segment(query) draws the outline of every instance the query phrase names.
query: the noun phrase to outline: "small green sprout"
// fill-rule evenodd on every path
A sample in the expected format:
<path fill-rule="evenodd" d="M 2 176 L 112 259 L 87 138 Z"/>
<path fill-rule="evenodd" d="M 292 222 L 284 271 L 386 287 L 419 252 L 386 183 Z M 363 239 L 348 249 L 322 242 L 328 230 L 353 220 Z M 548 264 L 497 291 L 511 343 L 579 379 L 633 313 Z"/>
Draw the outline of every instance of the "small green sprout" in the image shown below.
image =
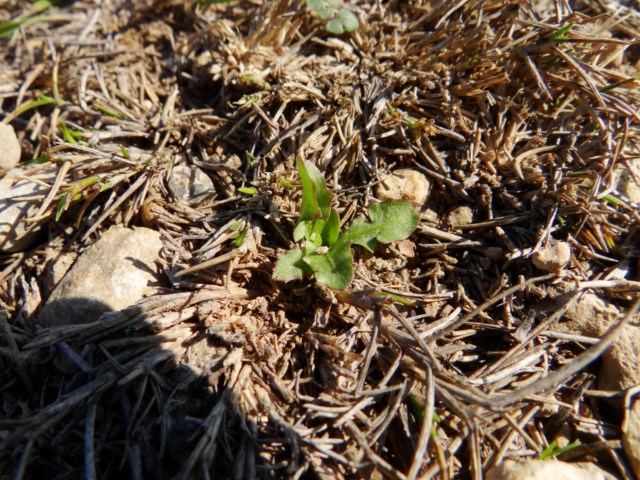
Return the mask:
<path fill-rule="evenodd" d="M 340 220 L 338 212 L 331 207 L 332 193 L 327 189 L 325 179 L 315 165 L 310 162 L 297 159 L 296 164 L 302 182 L 302 197 L 299 222 L 293 231 L 293 239 L 299 245 L 282 255 L 277 261 L 273 276 L 275 280 L 284 281 L 298 280 L 312 276 L 318 282 L 336 290 L 345 290 L 349 285 L 353 276 L 353 259 L 350 244 L 357 244 L 373 252 L 378 242 L 385 243 L 406 239 L 417 227 L 419 217 L 411 203 L 402 201 L 390 201 L 372 204 L 368 211 L 370 222 L 361 216 L 345 231 L 340 234 Z"/>
<path fill-rule="evenodd" d="M 239 190 L 237 191 L 246 195 L 253 196 L 254 196 L 258 194 L 258 190 L 256 188 L 252 187 L 240 187 L 236 190 Z"/>
<path fill-rule="evenodd" d="M 545 460 L 549 458 L 555 457 L 572 450 L 576 448 L 581 445 L 581 442 L 578 440 L 564 447 L 559 448 L 555 439 L 537 458 L 539 460 Z"/>
<path fill-rule="evenodd" d="M 340 35 L 346 32 L 353 32 L 359 29 L 359 22 L 357 17 L 350 9 L 343 7 L 340 0 L 307 0 L 307 10 L 316 12 L 323 20 L 327 20 L 326 27 L 327 31 L 335 35 Z"/>
<path fill-rule="evenodd" d="M 568 24 L 560 28 L 555 31 L 552 37 L 552 41 L 558 43 L 564 43 L 570 41 L 570 39 L 567 35 L 576 23 L 574 22 L 569 22 Z"/>

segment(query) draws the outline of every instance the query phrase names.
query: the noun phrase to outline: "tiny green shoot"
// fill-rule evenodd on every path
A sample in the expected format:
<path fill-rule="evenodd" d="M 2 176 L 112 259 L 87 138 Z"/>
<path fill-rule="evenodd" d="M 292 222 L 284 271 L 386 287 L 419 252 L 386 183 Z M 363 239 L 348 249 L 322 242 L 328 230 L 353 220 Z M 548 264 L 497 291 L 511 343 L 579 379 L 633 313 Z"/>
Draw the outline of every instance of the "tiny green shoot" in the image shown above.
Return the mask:
<path fill-rule="evenodd" d="M 250 196 L 254 196 L 258 194 L 258 190 L 256 188 L 252 187 L 240 187 L 237 189 L 238 191 L 239 192 Z"/>
<path fill-rule="evenodd" d="M 245 160 L 250 167 L 256 165 L 258 162 L 254 155 L 250 152 L 249 151 L 245 151 Z"/>
<path fill-rule="evenodd" d="M 560 28 L 555 31 L 552 37 L 552 41 L 558 43 L 564 43 L 570 41 L 569 37 L 567 35 L 576 23 L 574 22 L 569 22 L 568 24 Z"/>
<path fill-rule="evenodd" d="M 340 35 L 353 32 L 359 29 L 360 25 L 357 17 L 350 9 L 343 6 L 340 0 L 307 0 L 307 9 L 318 14 L 319 17 L 327 22 L 325 27 L 327 31 L 335 35 Z"/>
<path fill-rule="evenodd" d="M 578 440 L 561 448 L 558 447 L 556 439 L 536 458 L 539 460 L 545 460 L 549 458 L 555 457 L 572 450 L 576 448 L 581 445 L 581 442 Z"/>
<path fill-rule="evenodd" d="M 389 201 L 372 204 L 368 210 L 369 221 L 363 217 L 356 219 L 351 227 L 340 233 L 341 222 L 337 210 L 331 207 L 332 194 L 327 188 L 325 179 L 313 163 L 296 159 L 296 166 L 302 183 L 302 197 L 298 223 L 293 231 L 293 240 L 299 245 L 280 256 L 276 264 L 273 276 L 275 280 L 283 281 L 300 280 L 307 277 L 313 276 L 317 282 L 336 290 L 344 290 L 350 285 L 353 275 L 353 261 L 351 245 L 357 244 L 373 252 L 378 242 L 386 243 L 406 239 L 417 227 L 419 217 L 411 203 L 402 201 Z"/>

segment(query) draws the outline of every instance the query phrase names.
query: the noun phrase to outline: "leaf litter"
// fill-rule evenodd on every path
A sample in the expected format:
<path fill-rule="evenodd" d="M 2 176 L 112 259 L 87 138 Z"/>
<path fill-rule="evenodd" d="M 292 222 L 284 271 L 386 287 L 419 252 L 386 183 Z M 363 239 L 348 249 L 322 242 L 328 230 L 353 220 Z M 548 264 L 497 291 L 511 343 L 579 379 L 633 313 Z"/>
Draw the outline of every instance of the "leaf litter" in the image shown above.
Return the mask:
<path fill-rule="evenodd" d="M 625 324 L 638 319 L 638 206 L 615 189 L 616 172 L 639 157 L 638 18 L 634 11 L 611 10 L 610 2 L 586 1 L 574 12 L 566 2 L 349 2 L 361 28 L 337 37 L 301 1 L 237 2 L 196 7 L 195 2 L 164 0 L 137 4 L 115 0 L 101 2 L 51 2 L 45 17 L 22 2 L 4 2 L 0 98 L 3 121 L 14 124 L 23 144 L 27 178 L 49 169 L 48 192 L 32 222 L 49 222 L 49 241 L 29 251 L 0 257 L 1 357 L 0 469 L 18 478 L 104 477 L 161 478 L 482 478 L 489 468 L 508 458 L 538 458 L 570 427 L 569 440 L 581 443 L 558 457 L 593 462 L 624 477 L 631 475 L 620 446 L 620 425 L 593 400 L 617 394 L 597 390 L 595 360 Z M 374 205 L 374 189 L 382 177 L 399 167 L 419 170 L 433 183 L 416 232 L 404 243 L 356 251 L 351 289 L 340 293 L 305 282 L 283 286 L 270 280 L 277 257 L 290 247 L 301 194 L 294 171 L 297 156 L 317 165 L 336 197 L 335 206 L 347 227 Z M 121 312 L 110 312 L 83 325 L 43 328 L 36 321 L 46 296 L 37 283 L 55 252 L 81 251 L 112 224 L 153 227 L 163 233 L 166 290 Z M 552 329 L 585 291 L 595 293 L 618 308 L 619 316 L 601 340 Z M 173 165 L 197 165 L 215 180 L 217 196 L 196 208 L 172 200 L 164 185 Z M 560 272 L 540 275 L 529 258 L 552 240 L 564 240 L 572 246 L 572 261 Z M 447 223 L 447 213 L 460 206 L 472 207 L 475 221 L 462 225 Z"/>

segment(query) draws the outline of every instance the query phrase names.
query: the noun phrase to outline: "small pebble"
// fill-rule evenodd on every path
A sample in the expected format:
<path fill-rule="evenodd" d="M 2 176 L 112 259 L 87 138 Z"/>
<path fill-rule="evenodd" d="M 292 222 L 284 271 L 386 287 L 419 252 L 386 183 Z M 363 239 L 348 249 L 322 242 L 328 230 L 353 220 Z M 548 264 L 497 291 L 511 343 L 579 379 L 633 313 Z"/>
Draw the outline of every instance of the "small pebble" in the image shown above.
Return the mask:
<path fill-rule="evenodd" d="M 168 181 L 168 187 L 173 196 L 179 200 L 191 206 L 196 206 L 204 202 L 215 194 L 215 189 L 212 181 L 208 175 L 198 168 L 190 168 L 186 166 L 174 166 Z"/>
<path fill-rule="evenodd" d="M 537 269 L 548 272 L 557 272 L 563 269 L 569 262 L 571 258 L 571 248 L 567 242 L 555 241 L 550 241 L 547 245 L 534 253 L 531 258 L 532 262 Z"/>
<path fill-rule="evenodd" d="M 21 146 L 14 129 L 11 125 L 0 123 L 0 170 L 8 171 L 17 166 L 21 158 Z"/>
<path fill-rule="evenodd" d="M 415 170 L 403 169 L 393 172 L 383 177 L 381 182 L 377 185 L 376 190 L 377 198 L 382 201 L 392 200 L 393 201 L 402 200 L 409 201 L 420 207 L 426 202 L 430 188 L 430 181 L 421 173 Z"/>
<path fill-rule="evenodd" d="M 447 219 L 452 228 L 458 227 L 463 225 L 467 225 L 473 223 L 473 218 L 474 216 L 472 208 L 463 205 L 455 208 L 448 213 Z"/>

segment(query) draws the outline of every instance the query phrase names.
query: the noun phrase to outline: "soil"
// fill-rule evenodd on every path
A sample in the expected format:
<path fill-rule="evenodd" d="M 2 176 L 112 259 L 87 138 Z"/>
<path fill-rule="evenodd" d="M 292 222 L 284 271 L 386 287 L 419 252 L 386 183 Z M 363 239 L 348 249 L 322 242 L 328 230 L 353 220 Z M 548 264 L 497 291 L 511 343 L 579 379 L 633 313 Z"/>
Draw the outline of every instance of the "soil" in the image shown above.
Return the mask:
<path fill-rule="evenodd" d="M 640 217 L 637 203 L 618 190 L 617 178 L 640 158 L 639 14 L 633 7 L 613 1 L 348 1 L 361 26 L 354 32 L 336 36 L 326 30 L 327 23 L 303 1 L 83 0 L 26 3 L 8 0 L 0 10 L 0 118 L 18 132 L 25 176 L 50 167 L 63 174 L 35 199 L 46 232 L 29 251 L 0 255 L 0 478 L 482 478 L 490 468 L 509 459 L 533 459 L 550 450 L 561 460 L 592 463 L 624 479 L 633 476 L 621 446 L 622 392 L 598 390 L 598 359 L 626 323 L 638 322 Z M 311 161 L 323 172 L 344 225 L 348 225 L 376 201 L 376 186 L 391 172 L 407 168 L 422 173 L 432 185 L 417 230 L 405 241 L 379 246 L 373 254 L 354 246 L 354 280 L 345 292 L 333 292 L 307 279 L 283 284 L 271 278 L 275 262 L 290 246 L 301 198 L 295 158 Z M 72 261 L 113 225 L 154 228 L 162 233 L 162 289 L 125 310 L 105 313 L 82 324 L 44 327 L 38 317 L 60 275 L 50 274 Z M 586 292 L 619 313 L 601 339 L 553 328 Z M 198 204 L 182 203 L 166 188 L 174 166 L 198 167 L 214 181 L 215 195 Z M 550 273 L 537 269 L 530 258 L 553 242 L 567 242 L 572 256 Z M 79 195 L 62 197 L 91 176 L 97 179 Z M 256 196 L 237 190 L 254 187 Z"/>

